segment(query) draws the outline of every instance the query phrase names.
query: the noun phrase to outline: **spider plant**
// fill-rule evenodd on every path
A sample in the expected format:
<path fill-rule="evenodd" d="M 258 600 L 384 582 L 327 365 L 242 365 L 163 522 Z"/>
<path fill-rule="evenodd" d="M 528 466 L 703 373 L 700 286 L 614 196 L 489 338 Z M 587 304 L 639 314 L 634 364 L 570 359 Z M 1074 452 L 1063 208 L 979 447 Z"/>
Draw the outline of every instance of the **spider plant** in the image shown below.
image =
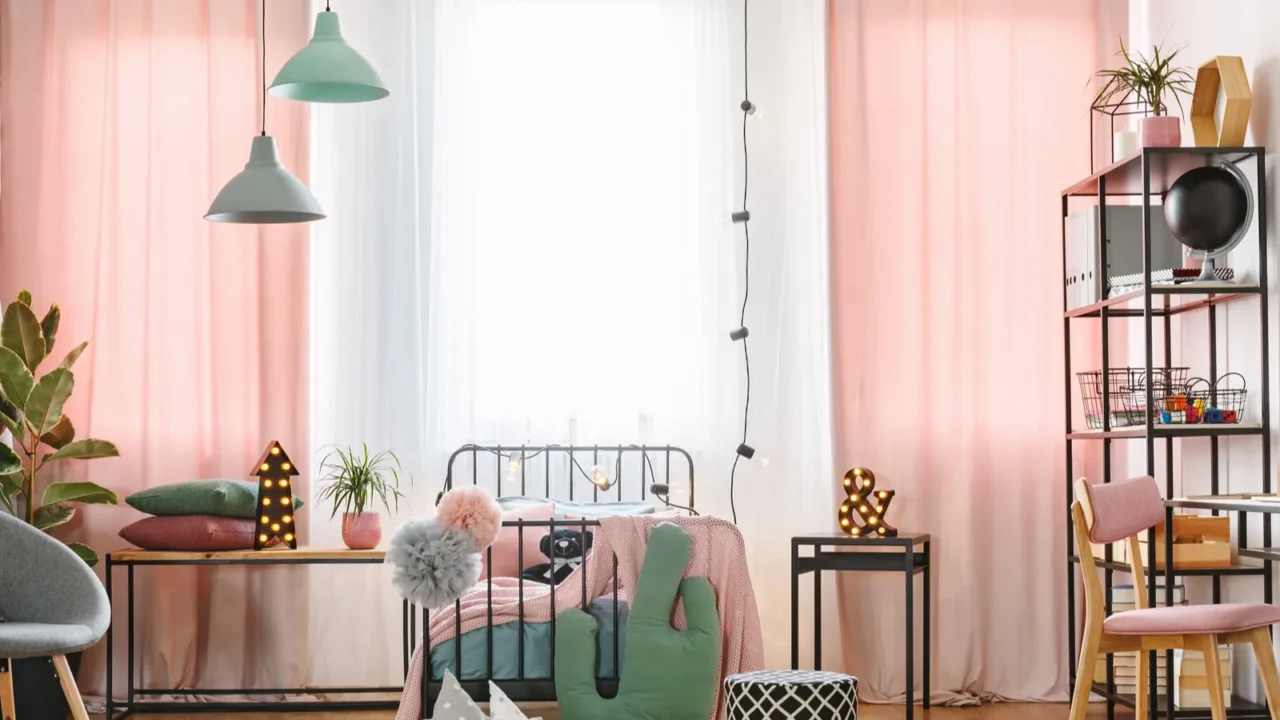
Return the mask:
<path fill-rule="evenodd" d="M 1131 96 L 1147 104 L 1155 116 L 1162 116 L 1168 111 L 1167 96 L 1172 96 L 1182 114 L 1181 96 L 1191 94 L 1195 81 L 1186 68 L 1173 66 L 1173 62 L 1181 51 L 1181 47 L 1165 52 L 1158 46 L 1153 46 L 1152 56 L 1148 58 L 1140 54 L 1131 54 L 1121 40 L 1121 48 L 1118 54 L 1124 61 L 1122 68 L 1101 70 L 1096 75 L 1105 80 L 1094 99 L 1093 107 L 1098 110 L 1114 101 L 1123 102 Z"/>
<path fill-rule="evenodd" d="M 365 512 L 379 501 L 389 514 L 393 508 L 398 509 L 399 501 L 403 496 L 399 489 L 402 470 L 401 463 L 395 453 L 389 450 L 371 454 L 366 443 L 359 449 L 334 447 L 323 459 L 320 468 L 324 485 L 316 497 L 333 502 L 332 518 L 340 511 L 357 514 Z"/>

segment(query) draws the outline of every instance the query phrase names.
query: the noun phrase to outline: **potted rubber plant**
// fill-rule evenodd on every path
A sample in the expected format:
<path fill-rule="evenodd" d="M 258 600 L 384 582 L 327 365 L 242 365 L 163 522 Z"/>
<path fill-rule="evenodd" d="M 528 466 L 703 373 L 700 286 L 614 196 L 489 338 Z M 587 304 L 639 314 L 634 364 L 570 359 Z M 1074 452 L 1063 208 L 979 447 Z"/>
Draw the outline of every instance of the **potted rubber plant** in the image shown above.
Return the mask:
<path fill-rule="evenodd" d="M 0 431 L 9 430 L 11 441 L 0 444 L 0 509 L 48 533 L 72 520 L 79 505 L 117 505 L 116 493 L 92 482 L 66 482 L 48 478 L 63 460 L 86 460 L 119 455 L 114 443 L 98 439 L 77 439 L 74 424 L 63 410 L 74 389 L 73 367 L 89 343 L 81 343 L 65 354 L 55 366 L 42 373 L 51 361 L 60 319 L 60 307 L 52 304 L 41 320 L 33 311 L 31 294 L 25 290 L 5 308 L 0 325 Z M 25 720 L 63 720 L 69 710 L 49 657 L 14 660 L 15 708 L 0 708 L 5 717 L 19 717 Z M 98 563 L 98 554 L 86 544 L 71 542 L 66 545 L 90 565 Z M 78 669 L 81 653 L 67 655 L 73 672 Z"/>
<path fill-rule="evenodd" d="M 1130 53 L 1121 40 L 1121 48 L 1118 54 L 1123 60 L 1121 68 L 1100 70 L 1096 76 L 1104 81 L 1093 102 L 1095 108 L 1132 98 L 1146 104 L 1152 115 L 1139 119 L 1139 142 L 1142 147 L 1175 147 L 1181 145 L 1181 132 L 1182 96 L 1191 94 L 1195 80 L 1186 68 L 1175 66 L 1174 62 L 1182 48 L 1164 51 L 1158 46 L 1153 46 L 1151 57 Z M 1168 115 L 1170 99 L 1178 105 L 1179 116 Z"/>
<path fill-rule="evenodd" d="M 402 466 L 396 454 L 389 450 L 372 453 L 365 443 L 359 450 L 334 447 L 323 459 L 320 465 L 322 487 L 316 497 L 333 503 L 332 518 L 342 511 L 342 534 L 344 543 L 351 549 L 372 549 L 381 541 L 381 517 L 374 506 L 379 503 L 389 513 L 398 508 L 399 502 L 403 496 L 399 489 Z"/>

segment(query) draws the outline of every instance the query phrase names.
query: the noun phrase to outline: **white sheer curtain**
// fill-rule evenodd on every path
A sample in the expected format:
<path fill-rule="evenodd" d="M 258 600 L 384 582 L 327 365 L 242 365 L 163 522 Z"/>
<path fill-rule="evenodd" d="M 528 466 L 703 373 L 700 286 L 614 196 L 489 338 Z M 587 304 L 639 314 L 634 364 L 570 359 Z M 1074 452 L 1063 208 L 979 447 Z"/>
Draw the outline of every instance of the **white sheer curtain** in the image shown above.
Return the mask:
<path fill-rule="evenodd" d="M 744 381 L 740 346 L 729 340 L 742 297 L 742 232 L 728 217 L 741 203 L 742 0 L 376 0 L 339 6 L 346 37 L 369 56 L 393 91 L 387 100 L 363 106 L 317 107 L 313 115 L 312 186 L 330 216 L 313 227 L 311 278 L 312 452 L 334 442 L 396 449 L 414 478 L 409 513 L 430 513 L 450 452 L 463 443 L 672 443 L 695 455 L 699 510 L 729 516 L 729 471 L 740 436 Z M 748 317 L 753 353 L 751 442 L 765 459 L 740 466 L 736 498 L 764 611 L 770 651 L 786 662 L 786 539 L 792 532 L 827 528 L 832 494 L 827 277 L 824 3 L 819 0 L 752 0 L 752 96 L 762 111 L 750 119 L 753 253 Z M 380 571 L 319 571 L 312 586 L 313 682 L 394 682 L 400 669 L 399 607 Z M 338 524 L 316 507 L 311 544 L 341 544 Z M 352 642 L 366 640 L 359 668 L 341 660 Z"/>

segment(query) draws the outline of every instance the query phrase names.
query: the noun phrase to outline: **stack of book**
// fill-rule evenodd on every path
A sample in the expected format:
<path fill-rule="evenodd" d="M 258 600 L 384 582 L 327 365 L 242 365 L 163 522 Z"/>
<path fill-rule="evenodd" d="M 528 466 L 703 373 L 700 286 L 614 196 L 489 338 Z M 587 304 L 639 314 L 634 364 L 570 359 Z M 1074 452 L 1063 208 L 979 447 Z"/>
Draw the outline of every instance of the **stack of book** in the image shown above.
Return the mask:
<path fill-rule="evenodd" d="M 1174 682 L 1175 706 L 1182 708 L 1204 708 L 1210 706 L 1206 664 L 1202 652 L 1187 650 L 1174 650 Z M 1220 646 L 1219 651 L 1219 672 L 1222 684 L 1225 707 L 1231 707 L 1231 686 L 1232 646 Z"/>
<path fill-rule="evenodd" d="M 1121 694 L 1137 695 L 1137 671 L 1138 653 L 1135 651 L 1114 653 L 1115 691 Z M 1133 585 L 1118 585 L 1113 588 L 1112 597 L 1112 614 L 1137 609 Z M 1165 652 L 1156 652 L 1157 665 L 1156 680 L 1159 695 L 1166 694 L 1168 686 L 1168 670 Z M 1098 662 L 1095 668 L 1094 681 L 1100 684 L 1106 684 L 1106 654 L 1099 656 Z M 1186 605 L 1185 587 L 1181 584 L 1175 584 L 1173 588 L 1173 600 L 1175 605 Z M 1157 587 L 1155 607 L 1164 606 L 1166 593 L 1164 587 Z"/>

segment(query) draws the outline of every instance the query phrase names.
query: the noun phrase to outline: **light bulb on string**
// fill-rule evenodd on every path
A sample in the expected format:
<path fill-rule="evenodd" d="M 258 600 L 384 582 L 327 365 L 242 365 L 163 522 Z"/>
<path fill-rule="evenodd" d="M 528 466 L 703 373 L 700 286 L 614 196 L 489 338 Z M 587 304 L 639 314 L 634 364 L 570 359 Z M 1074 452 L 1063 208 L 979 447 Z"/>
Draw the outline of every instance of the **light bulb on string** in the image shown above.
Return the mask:
<path fill-rule="evenodd" d="M 608 490 L 612 485 L 612 481 L 609 477 L 604 467 L 599 465 L 595 465 L 590 468 L 591 482 L 598 488 L 602 490 Z"/>
<path fill-rule="evenodd" d="M 509 482 L 514 482 L 518 480 L 521 474 L 522 462 L 521 456 L 514 453 L 508 457 L 506 467 L 506 480 Z"/>

